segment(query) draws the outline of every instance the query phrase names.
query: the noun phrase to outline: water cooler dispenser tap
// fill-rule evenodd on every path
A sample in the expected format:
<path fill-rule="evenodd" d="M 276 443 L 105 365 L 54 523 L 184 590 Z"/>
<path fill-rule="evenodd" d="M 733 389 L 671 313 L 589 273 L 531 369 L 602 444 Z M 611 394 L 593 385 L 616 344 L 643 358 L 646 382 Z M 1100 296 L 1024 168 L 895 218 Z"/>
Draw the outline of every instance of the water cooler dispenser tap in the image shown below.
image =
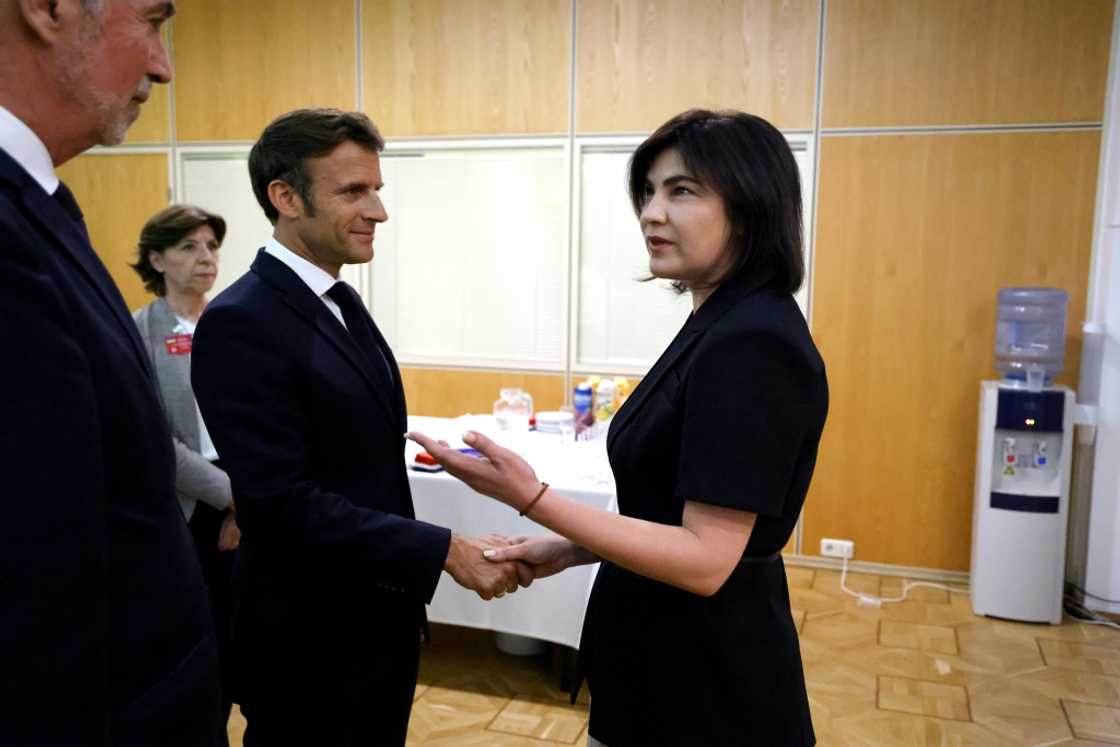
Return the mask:
<path fill-rule="evenodd" d="M 1009 437 L 1003 439 L 1003 451 L 1004 461 L 1006 466 L 1015 466 L 1017 459 L 1015 452 L 1015 439 Z"/>

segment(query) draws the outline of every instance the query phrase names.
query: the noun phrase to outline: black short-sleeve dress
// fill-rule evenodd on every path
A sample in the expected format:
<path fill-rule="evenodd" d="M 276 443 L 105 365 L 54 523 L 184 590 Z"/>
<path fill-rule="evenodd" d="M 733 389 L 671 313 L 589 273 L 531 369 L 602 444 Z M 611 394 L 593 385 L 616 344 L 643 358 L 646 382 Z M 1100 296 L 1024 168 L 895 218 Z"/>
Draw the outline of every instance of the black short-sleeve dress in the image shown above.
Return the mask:
<path fill-rule="evenodd" d="M 621 514 L 680 526 L 686 500 L 757 512 L 758 516 L 742 560 L 718 593 L 705 598 L 603 562 L 590 599 L 581 641 L 580 664 L 592 694 L 590 734 L 610 747 L 757 745 L 768 747 L 803 747 L 814 743 L 799 647 L 780 552 L 796 523 L 810 481 L 827 410 L 827 387 L 824 366 L 799 309 L 790 294 L 771 289 L 769 273 L 743 274 L 721 285 L 689 320 L 617 414 L 607 440 Z"/>

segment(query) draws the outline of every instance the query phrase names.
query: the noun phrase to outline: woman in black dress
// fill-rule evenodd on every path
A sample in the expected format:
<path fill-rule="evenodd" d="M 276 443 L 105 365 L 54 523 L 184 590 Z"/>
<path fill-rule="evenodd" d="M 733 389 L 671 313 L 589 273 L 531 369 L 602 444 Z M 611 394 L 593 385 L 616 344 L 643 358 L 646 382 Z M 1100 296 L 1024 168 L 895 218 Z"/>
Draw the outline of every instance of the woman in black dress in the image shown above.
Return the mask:
<path fill-rule="evenodd" d="M 780 551 L 795 526 L 811 478 L 828 404 L 824 366 L 793 296 L 803 279 L 799 172 L 785 138 L 765 120 L 744 113 L 691 110 L 669 120 L 637 149 L 630 164 L 629 191 L 646 241 L 651 274 L 691 294 L 694 312 L 615 417 L 606 444 L 617 487 L 618 516 L 549 491 L 523 459 L 474 432 L 464 438 L 488 458 L 475 460 L 419 434 L 410 434 L 456 477 L 521 511 L 556 534 L 513 538 L 509 547 L 486 552 L 493 560 L 525 560 L 539 579 L 577 564 L 602 561 L 586 614 L 579 661 L 592 691 L 590 742 L 615 747 L 750 745 L 802 747 L 815 744 L 796 633 Z"/>

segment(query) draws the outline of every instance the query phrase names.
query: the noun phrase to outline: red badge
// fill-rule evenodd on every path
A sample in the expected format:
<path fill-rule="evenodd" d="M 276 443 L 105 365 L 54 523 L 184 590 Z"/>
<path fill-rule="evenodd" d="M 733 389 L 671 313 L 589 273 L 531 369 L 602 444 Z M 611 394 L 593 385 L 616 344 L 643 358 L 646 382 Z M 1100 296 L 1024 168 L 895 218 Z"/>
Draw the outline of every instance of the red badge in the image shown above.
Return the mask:
<path fill-rule="evenodd" d="M 193 335 L 188 333 L 183 333 L 166 336 L 164 340 L 167 351 L 169 355 L 183 355 L 190 354 L 192 350 L 192 345 Z"/>

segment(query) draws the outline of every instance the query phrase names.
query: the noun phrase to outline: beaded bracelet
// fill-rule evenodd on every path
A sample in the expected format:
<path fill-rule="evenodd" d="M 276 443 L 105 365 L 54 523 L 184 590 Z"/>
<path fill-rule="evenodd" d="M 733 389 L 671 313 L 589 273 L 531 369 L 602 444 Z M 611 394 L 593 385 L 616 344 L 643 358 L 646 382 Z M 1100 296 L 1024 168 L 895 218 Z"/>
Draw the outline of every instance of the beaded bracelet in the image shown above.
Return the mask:
<path fill-rule="evenodd" d="M 525 516 L 528 512 L 540 499 L 549 487 L 548 483 L 542 481 L 541 488 L 534 498 L 527 504 L 523 510 L 519 511 L 519 516 Z"/>

